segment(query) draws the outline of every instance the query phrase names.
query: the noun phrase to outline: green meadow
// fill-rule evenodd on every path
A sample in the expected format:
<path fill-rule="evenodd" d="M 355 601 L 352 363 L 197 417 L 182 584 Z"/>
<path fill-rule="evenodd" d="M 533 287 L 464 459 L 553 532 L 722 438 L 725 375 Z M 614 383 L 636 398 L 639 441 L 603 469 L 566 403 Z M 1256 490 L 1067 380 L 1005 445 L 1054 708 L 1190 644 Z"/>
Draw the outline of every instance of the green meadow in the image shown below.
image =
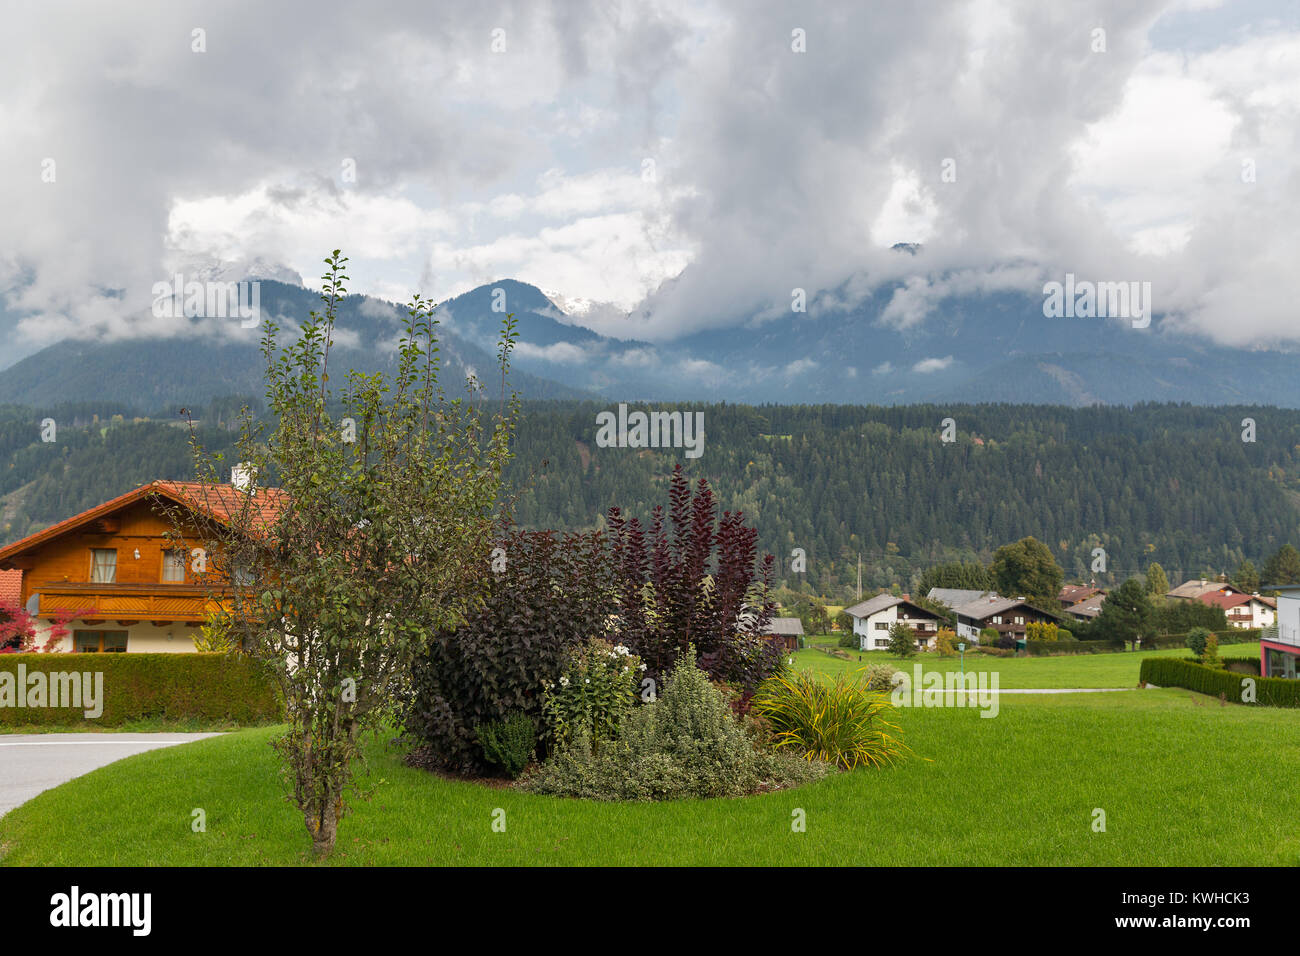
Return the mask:
<path fill-rule="evenodd" d="M 914 666 L 919 663 L 923 673 L 933 670 L 998 673 L 999 688 L 1018 689 L 1035 688 L 1132 688 L 1137 686 L 1141 660 L 1147 657 L 1188 657 L 1190 652 L 1184 649 L 1127 652 L 1049 657 L 996 657 L 972 653 L 944 659 L 931 651 L 903 659 L 883 651 L 843 651 L 849 655 L 848 661 L 814 648 L 809 648 L 794 652 L 795 666 L 830 675 L 855 672 L 872 664 L 887 663 L 912 675 Z M 1223 658 L 1251 658 L 1259 660 L 1258 642 L 1223 646 L 1219 651 Z M 834 648 L 833 642 L 822 647 Z"/>
<path fill-rule="evenodd" d="M 1300 711 L 1228 705 L 1181 689 L 1147 689 L 1125 693 L 1004 696 L 993 719 L 972 708 L 902 708 L 897 715 L 913 757 L 888 769 L 851 771 L 802 788 L 747 798 L 653 804 L 607 804 L 527 795 L 508 789 L 446 779 L 404 766 L 401 747 L 387 739 L 371 740 L 362 784 L 371 792 L 353 800 L 334 855 L 325 865 L 1071 865 L 1300 865 L 1300 789 Z M 0 863 L 11 865 L 300 865 L 310 863 L 303 820 L 284 798 L 269 741 L 276 728 L 257 728 L 129 758 L 42 794 L 0 819 Z M 1067 658 L 981 659 L 976 666 L 999 670 L 1003 687 L 1134 686 L 1140 654 Z M 827 655 L 805 650 L 796 659 L 829 670 Z M 195 833 L 196 810 L 202 810 L 206 830 Z M 947 668 L 949 662 L 926 658 L 924 665 Z"/>

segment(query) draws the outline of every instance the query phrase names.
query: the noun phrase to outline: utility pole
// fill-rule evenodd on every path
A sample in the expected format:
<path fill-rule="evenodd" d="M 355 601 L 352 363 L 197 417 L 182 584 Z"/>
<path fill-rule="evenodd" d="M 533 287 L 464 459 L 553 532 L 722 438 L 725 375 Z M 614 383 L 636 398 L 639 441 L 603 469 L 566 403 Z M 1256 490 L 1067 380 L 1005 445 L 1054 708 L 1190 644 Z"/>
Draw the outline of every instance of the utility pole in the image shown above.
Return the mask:
<path fill-rule="evenodd" d="M 857 592 L 857 599 L 859 603 L 861 600 L 862 589 L 861 584 L 861 555 L 859 551 L 858 556 L 858 569 Z"/>

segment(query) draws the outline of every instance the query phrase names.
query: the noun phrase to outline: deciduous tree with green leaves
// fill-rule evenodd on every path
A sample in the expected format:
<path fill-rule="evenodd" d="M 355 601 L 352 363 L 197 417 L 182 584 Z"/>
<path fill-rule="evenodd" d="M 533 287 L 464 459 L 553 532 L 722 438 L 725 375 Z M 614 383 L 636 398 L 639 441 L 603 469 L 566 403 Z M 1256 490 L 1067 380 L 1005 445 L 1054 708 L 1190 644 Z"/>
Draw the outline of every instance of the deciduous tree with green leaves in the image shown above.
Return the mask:
<path fill-rule="evenodd" d="M 912 629 L 900 621 L 896 621 L 889 627 L 889 643 L 888 648 L 891 653 L 899 657 L 910 657 L 916 652 L 916 636 Z"/>
<path fill-rule="evenodd" d="M 1014 543 L 1003 546 L 995 552 L 990 571 L 998 592 L 1005 597 L 1023 597 L 1030 603 L 1045 610 L 1053 610 L 1060 607 L 1059 595 L 1065 575 L 1047 546 L 1032 536 L 1027 536 Z"/>
<path fill-rule="evenodd" d="M 346 294 L 345 258 L 336 249 L 322 278 L 323 313 L 313 311 L 295 340 L 281 346 L 273 321 L 263 335 L 270 423 L 256 424 L 245 411 L 236 445 L 245 478 L 232 503 L 230 488 L 220 489 L 219 459 L 192 443 L 203 494 L 227 499 L 215 503 L 230 519 L 205 525 L 206 582 L 225 597 L 227 625 L 247 653 L 266 663 L 283 693 L 288 729 L 276 742 L 293 802 L 301 811 L 317 857 L 331 852 L 354 780 L 359 734 L 386 725 L 397 713 L 416 656 L 442 631 L 453 629 L 481 604 L 492 567 L 493 531 L 499 487 L 520 403 L 504 391 L 515 329 L 512 316 L 505 316 L 499 355 L 501 402 L 494 407 L 481 399 L 483 388 L 471 379 L 464 396 L 449 397 L 441 380 L 435 306 L 417 295 L 410 305 L 391 381 L 381 373 L 332 375 L 329 361 L 339 303 Z"/>

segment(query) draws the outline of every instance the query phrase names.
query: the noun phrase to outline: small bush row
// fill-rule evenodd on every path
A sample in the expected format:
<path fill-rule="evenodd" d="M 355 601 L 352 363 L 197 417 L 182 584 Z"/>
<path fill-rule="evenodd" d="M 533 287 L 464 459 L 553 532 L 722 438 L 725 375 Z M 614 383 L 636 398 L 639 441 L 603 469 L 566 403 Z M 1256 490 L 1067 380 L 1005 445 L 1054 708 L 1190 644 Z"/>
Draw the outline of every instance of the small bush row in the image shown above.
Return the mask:
<path fill-rule="evenodd" d="M 1162 687 L 1180 687 L 1214 697 L 1222 696 L 1228 701 L 1280 707 L 1300 707 L 1300 681 L 1281 678 L 1250 677 L 1180 658 L 1144 658 L 1140 670 L 1140 681 Z M 1254 700 L 1245 699 L 1248 681 L 1254 682 Z"/>

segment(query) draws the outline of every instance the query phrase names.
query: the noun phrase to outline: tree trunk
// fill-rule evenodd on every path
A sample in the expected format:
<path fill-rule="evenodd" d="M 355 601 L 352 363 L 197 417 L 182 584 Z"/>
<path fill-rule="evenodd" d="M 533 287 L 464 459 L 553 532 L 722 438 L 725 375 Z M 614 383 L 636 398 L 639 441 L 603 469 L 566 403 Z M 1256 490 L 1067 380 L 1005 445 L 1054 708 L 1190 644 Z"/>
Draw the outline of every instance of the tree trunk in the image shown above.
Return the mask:
<path fill-rule="evenodd" d="M 341 802 L 329 796 L 322 801 L 319 819 L 307 818 L 307 826 L 313 842 L 313 854 L 318 860 L 330 856 L 336 840 Z"/>

